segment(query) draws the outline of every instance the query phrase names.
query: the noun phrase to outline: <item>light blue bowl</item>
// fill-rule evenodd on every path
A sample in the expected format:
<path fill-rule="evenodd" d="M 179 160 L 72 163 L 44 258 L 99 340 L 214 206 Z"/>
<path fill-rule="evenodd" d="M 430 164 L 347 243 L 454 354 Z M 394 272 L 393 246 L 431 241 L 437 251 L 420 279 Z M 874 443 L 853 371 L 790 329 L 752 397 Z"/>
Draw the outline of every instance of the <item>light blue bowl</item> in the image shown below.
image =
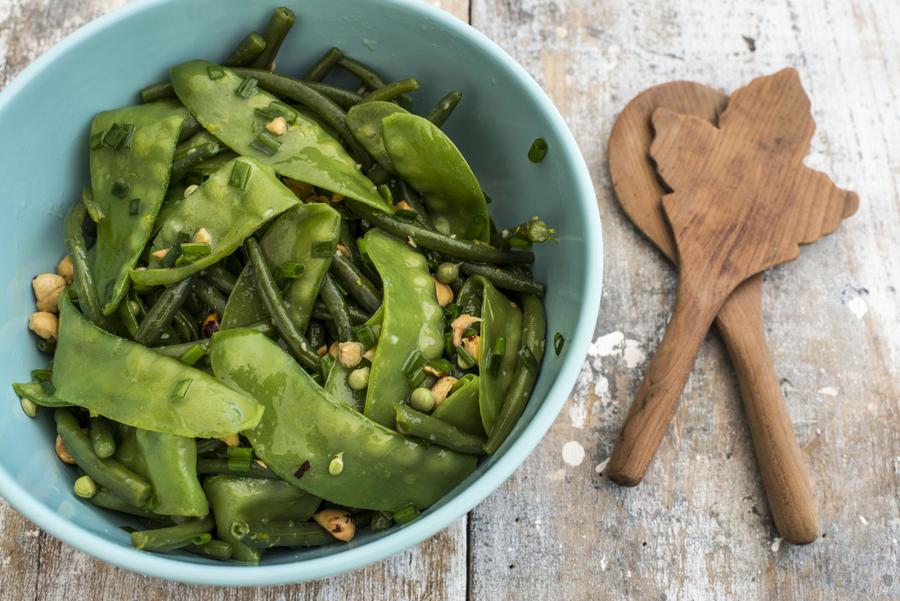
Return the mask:
<path fill-rule="evenodd" d="M 479 503 L 521 464 L 553 422 L 573 386 L 592 334 L 600 299 L 602 275 L 601 228 L 592 183 L 575 141 L 548 97 L 521 67 L 482 34 L 451 16 L 415 0 L 282 0 L 298 14 L 298 22 L 279 56 L 279 72 L 299 73 L 333 44 L 380 69 L 390 80 L 416 75 L 424 87 L 415 97 L 417 113 L 428 109 L 451 88 L 463 91 L 465 97 L 445 127 L 472 165 L 494 201 L 491 208 L 499 224 L 511 225 L 538 214 L 559 229 L 559 243 L 540 246 L 535 275 L 547 284 L 548 331 L 551 338 L 536 389 L 520 423 L 500 451 L 446 497 L 411 524 L 377 535 L 361 535 L 351 543 L 318 550 L 270 553 L 258 567 L 217 563 L 187 554 L 159 555 L 134 550 L 120 527 L 128 520 L 94 508 L 71 495 L 74 472 L 54 456 L 52 419 L 45 409 L 36 421 L 25 417 L 8 383 L 27 380 L 30 370 L 45 363 L 25 325 L 33 307 L 30 277 L 51 270 L 64 252 L 61 217 L 88 181 L 88 127 L 95 112 L 138 102 L 137 89 L 164 78 L 169 66 L 193 58 L 221 59 L 248 30 L 262 28 L 276 2 L 233 0 L 150 0 L 135 2 L 84 27 L 38 59 L 0 94 L 0 143 L 4 180 L 2 199 L 7 212 L 0 226 L 0 282 L 4 283 L 0 312 L 6 359 L 0 371 L 0 495 L 40 527 L 69 544 L 113 564 L 146 574 L 193 583 L 228 585 L 272 585 L 329 576 L 373 563 L 430 537 Z M 534 137 L 546 138 L 550 150 L 542 164 L 531 164 L 526 155 Z M 561 331 L 567 341 L 560 357 L 552 351 L 552 334 Z"/>

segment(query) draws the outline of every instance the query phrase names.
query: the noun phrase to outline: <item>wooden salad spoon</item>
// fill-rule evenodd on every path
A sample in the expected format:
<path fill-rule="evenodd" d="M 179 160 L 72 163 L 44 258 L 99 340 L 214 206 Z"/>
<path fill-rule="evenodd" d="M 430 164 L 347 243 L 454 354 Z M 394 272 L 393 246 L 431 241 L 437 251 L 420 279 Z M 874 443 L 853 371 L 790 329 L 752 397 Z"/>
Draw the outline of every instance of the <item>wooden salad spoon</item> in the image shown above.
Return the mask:
<path fill-rule="evenodd" d="M 743 283 L 728 298 L 720 310 L 716 320 L 735 367 L 757 461 L 775 525 L 784 540 L 796 544 L 810 543 L 818 536 L 818 516 L 810 481 L 765 340 L 761 302 L 762 275 L 755 275 Z M 608 150 L 610 176 L 620 205 L 636 227 L 646 235 L 663 254 L 673 262 L 677 260 L 677 253 L 662 205 L 662 197 L 665 193 L 649 154 L 653 136 L 650 120 L 655 109 L 664 107 L 685 115 L 692 115 L 715 124 L 726 105 L 726 96 L 714 88 L 691 82 L 670 82 L 649 88 L 630 101 L 620 114 L 611 133 Z"/>
<path fill-rule="evenodd" d="M 794 69 L 757 79 L 734 93 L 717 127 L 711 125 L 709 113 L 702 118 L 681 115 L 662 106 L 651 113 L 656 136 L 650 150 L 662 178 L 675 192 L 662 198 L 662 206 L 672 227 L 676 253 L 681 262 L 678 296 L 667 332 L 654 357 L 628 415 L 606 472 L 612 480 L 624 485 L 639 484 L 664 434 L 706 332 L 727 298 L 745 280 L 771 266 L 797 257 L 799 243 L 809 243 L 835 230 L 842 218 L 854 213 L 859 203 L 856 194 L 836 188 L 826 176 L 802 165 L 815 126 L 809 112 L 809 103 Z M 759 319 L 759 283 L 750 283 L 737 298 L 749 296 L 753 303 L 738 300 L 740 311 L 733 310 L 737 320 Z M 748 411 L 751 423 L 763 419 L 772 428 L 788 419 L 767 419 L 764 412 Z M 814 537 L 815 526 L 805 524 L 790 537 L 800 541 Z M 775 475 L 775 490 L 785 489 L 795 470 Z M 778 381 L 752 381 L 752 387 L 768 391 Z M 756 355 L 767 347 L 761 342 L 739 352 Z M 777 438 L 791 440 L 789 429 Z"/>

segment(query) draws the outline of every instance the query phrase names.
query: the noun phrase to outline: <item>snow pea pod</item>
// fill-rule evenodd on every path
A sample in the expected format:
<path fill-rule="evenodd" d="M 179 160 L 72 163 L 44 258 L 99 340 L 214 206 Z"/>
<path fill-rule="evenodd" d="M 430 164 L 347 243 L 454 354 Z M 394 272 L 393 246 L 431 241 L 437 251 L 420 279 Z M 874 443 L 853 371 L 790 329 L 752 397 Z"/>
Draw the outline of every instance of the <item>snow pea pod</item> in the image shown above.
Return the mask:
<path fill-rule="evenodd" d="M 443 311 L 437 302 L 434 281 L 430 275 L 426 259 L 408 245 L 373 228 L 365 236 L 365 247 L 383 281 L 384 289 L 382 327 L 378 346 L 373 360 L 366 398 L 365 415 L 383 425 L 391 428 L 395 421 L 394 403 L 408 397 L 411 387 L 402 367 L 413 352 L 419 350 L 426 361 L 437 359 L 443 353 Z"/>
<path fill-rule="evenodd" d="M 260 150 L 260 135 L 265 139 L 264 125 L 275 116 L 270 107 L 278 107 L 282 112 L 286 107 L 276 97 L 260 89 L 246 91 L 246 98 L 235 93 L 245 79 L 230 69 L 202 61 L 191 61 L 174 67 L 171 72 L 172 83 L 179 98 L 205 128 L 239 154 L 253 157 L 273 167 L 279 174 L 352 198 L 385 212 L 391 212 L 391 208 L 383 200 L 372 183 L 362 173 L 355 160 L 344 149 L 339 142 L 325 131 L 316 121 L 301 113 L 292 109 L 287 113 L 293 120 L 284 134 L 274 139 L 264 150 Z"/>
<path fill-rule="evenodd" d="M 347 123 L 354 136 L 370 155 L 391 174 L 397 172 L 390 155 L 385 147 L 382 132 L 382 121 L 385 117 L 398 113 L 409 114 L 406 110 L 394 103 L 385 101 L 373 101 L 356 105 L 347 112 Z"/>
<path fill-rule="evenodd" d="M 297 206 L 287 211 L 273 223 L 262 238 L 260 246 L 264 256 L 277 275 L 279 267 L 291 262 L 303 265 L 303 274 L 290 281 L 283 295 L 288 307 L 290 318 L 300 331 L 304 331 L 308 323 L 324 277 L 328 271 L 340 233 L 340 215 L 327 204 L 317 203 Z M 239 277 L 226 305 L 221 324 L 223 328 L 244 327 L 270 318 L 257 289 L 249 262 Z"/>
<path fill-rule="evenodd" d="M 91 179 L 94 201 L 104 215 L 97 227 L 97 241 L 91 255 L 92 269 L 104 315 L 111 315 L 126 294 L 129 273 L 137 262 L 150 237 L 168 186 L 173 155 L 182 125 L 188 113 L 177 101 L 166 100 L 102 113 L 96 116 L 91 127 L 92 148 L 90 154 Z M 112 132 L 120 132 L 118 140 Z"/>
<path fill-rule="evenodd" d="M 121 423 L 144 429 L 190 437 L 216 438 L 239 432 L 258 423 L 263 409 L 254 399 L 230 389 L 202 371 L 189 367 L 175 359 L 163 356 L 146 347 L 107 333 L 89 322 L 72 304 L 67 295 L 60 295 L 61 313 L 59 335 L 52 376 L 55 398 L 87 409 Z"/>
<path fill-rule="evenodd" d="M 121 463 L 150 482 L 153 488 L 153 495 L 148 508 L 160 515 L 199 517 L 205 516 L 209 511 L 208 503 L 197 476 L 196 466 L 197 462 L 196 441 L 190 438 L 123 426 L 120 430 L 120 441 L 115 457 Z"/>
<path fill-rule="evenodd" d="M 49 393 L 41 382 L 30 382 L 28 383 L 16 383 L 12 384 L 13 390 L 20 399 L 26 399 L 40 406 L 53 408 L 58 407 L 70 407 L 71 403 L 64 402 L 53 394 Z"/>
<path fill-rule="evenodd" d="M 477 436 L 484 436 L 485 432 L 481 419 L 479 403 L 479 377 L 472 374 L 468 374 L 460 380 L 459 385 L 434 411 L 431 416 L 451 425 L 464 432 Z"/>
<path fill-rule="evenodd" d="M 441 233 L 467 239 L 489 241 L 489 214 L 486 201 L 480 185 L 468 163 L 453 142 L 435 125 L 426 119 L 412 114 L 396 113 L 383 118 L 381 122 L 384 145 L 398 174 L 423 196 L 430 216 L 436 229 Z"/>
<path fill-rule="evenodd" d="M 218 537 L 231 545 L 233 549 L 233 559 L 253 563 L 258 563 L 261 551 L 245 544 L 241 539 L 242 530 L 252 522 L 267 520 L 284 520 L 307 521 L 320 505 L 320 499 L 286 483 L 276 480 L 230 476 L 221 476 L 208 477 L 203 485 L 214 513 Z"/>
<path fill-rule="evenodd" d="M 517 355 L 522 337 L 523 325 L 522 311 L 511 301 L 501 293 L 484 276 L 474 276 L 467 281 L 459 295 L 459 307 L 470 306 L 480 295 L 481 299 L 481 334 L 478 357 L 479 375 L 479 402 L 481 417 L 485 432 L 490 432 L 509 390 L 516 367 Z M 503 350 L 498 360 L 490 360 L 491 355 L 500 350 L 497 346 L 502 346 Z M 504 343 L 497 343 L 502 338 Z"/>
<path fill-rule="evenodd" d="M 242 432 L 250 441 L 256 454 L 281 478 L 306 491 L 336 503 L 361 509 L 394 510 L 410 503 L 422 508 L 431 505 L 469 475 L 475 468 L 476 458 L 415 443 L 369 419 L 327 393 L 277 345 L 260 333 L 245 328 L 219 331 L 213 338 L 210 356 L 215 376 L 260 399 L 267 409 L 257 427 Z M 343 470 L 337 476 L 329 474 L 329 463 L 339 453 L 343 453 Z"/>
<path fill-rule="evenodd" d="M 271 168 L 245 156 L 227 163 L 190 195 L 176 202 L 167 215 L 152 245 L 153 252 L 168 249 L 172 253 L 181 242 L 189 241 L 198 231 L 204 228 L 211 238 L 208 254 L 186 264 L 165 267 L 165 259 L 153 261 L 148 269 L 131 271 L 132 280 L 139 286 L 165 285 L 180 281 L 216 263 L 239 247 L 247 237 L 269 220 L 298 204 L 296 196 L 278 180 Z"/>

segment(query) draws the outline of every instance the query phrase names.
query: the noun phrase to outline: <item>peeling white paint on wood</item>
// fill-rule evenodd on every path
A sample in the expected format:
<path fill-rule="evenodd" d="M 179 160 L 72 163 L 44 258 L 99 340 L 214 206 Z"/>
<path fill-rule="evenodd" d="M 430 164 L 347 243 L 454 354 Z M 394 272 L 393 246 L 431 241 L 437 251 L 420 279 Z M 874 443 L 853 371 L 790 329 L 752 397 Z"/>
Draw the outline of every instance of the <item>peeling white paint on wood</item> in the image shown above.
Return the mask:
<path fill-rule="evenodd" d="M 900 500 L 900 405 L 900 258 L 900 117 L 900 3 L 881 0 L 556 0 L 473 0 L 431 0 L 478 27 L 513 55 L 549 92 L 575 134 L 593 176 L 607 244 L 604 300 L 596 338 L 566 410 L 524 466 L 480 507 L 434 539 L 378 565 L 323 582 L 265 589 L 191 587 L 138 576 L 95 561 L 41 532 L 0 501 L 0 598 L 77 601 L 107 598 L 205 601 L 215 599 L 527 600 L 724 599 L 900 599 Z M 664 329 L 676 285 L 674 273 L 617 209 L 608 180 L 605 147 L 615 114 L 643 88 L 671 79 L 693 79 L 731 91 L 757 75 L 796 65 L 812 101 L 818 128 L 807 163 L 834 176 L 837 184 L 860 192 L 861 210 L 835 234 L 802 251 L 800 259 L 766 274 L 764 301 L 770 345 L 819 501 L 824 537 L 802 549 L 782 543 L 770 522 L 731 370 L 717 335 L 709 336 L 669 433 L 645 482 L 638 489 L 619 489 L 602 476 L 612 444 L 646 366 L 634 351 L 650 356 Z M 0 86 L 69 32 L 126 0 L 0 0 Z M 569 467 L 559 453 L 568 441 L 580 446 L 591 469 Z"/>

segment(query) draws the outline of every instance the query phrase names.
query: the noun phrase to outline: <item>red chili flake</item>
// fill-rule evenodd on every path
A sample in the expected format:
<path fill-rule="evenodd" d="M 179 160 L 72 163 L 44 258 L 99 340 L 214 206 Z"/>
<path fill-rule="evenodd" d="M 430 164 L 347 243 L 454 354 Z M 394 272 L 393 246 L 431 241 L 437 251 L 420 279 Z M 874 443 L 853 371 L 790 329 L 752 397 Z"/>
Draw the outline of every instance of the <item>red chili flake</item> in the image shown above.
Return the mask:
<path fill-rule="evenodd" d="M 309 461 L 305 460 L 294 473 L 295 478 L 299 479 L 302 478 L 305 473 L 309 470 L 311 466 Z"/>

